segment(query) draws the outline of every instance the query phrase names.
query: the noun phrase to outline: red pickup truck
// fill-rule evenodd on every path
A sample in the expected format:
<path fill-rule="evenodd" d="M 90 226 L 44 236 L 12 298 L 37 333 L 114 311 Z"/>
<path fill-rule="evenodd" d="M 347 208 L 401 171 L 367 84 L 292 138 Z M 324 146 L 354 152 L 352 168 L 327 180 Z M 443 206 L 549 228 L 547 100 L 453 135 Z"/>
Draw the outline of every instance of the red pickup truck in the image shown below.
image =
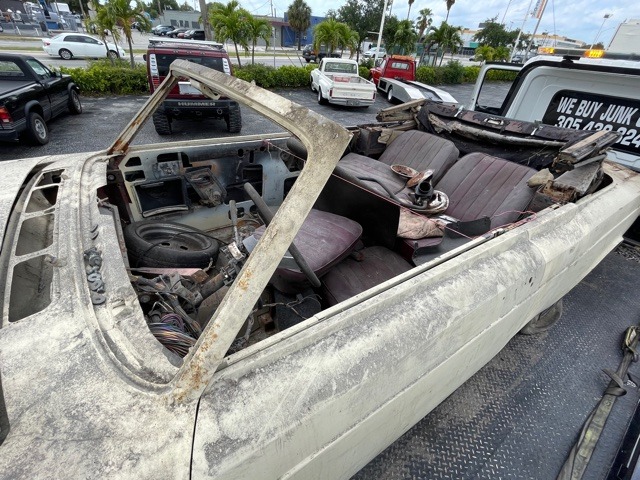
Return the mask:
<path fill-rule="evenodd" d="M 385 93 L 389 102 L 393 103 L 397 101 L 401 103 L 424 98 L 449 105 L 458 105 L 458 101 L 448 93 L 440 89 L 416 81 L 416 62 L 414 58 L 409 56 L 395 55 L 383 58 L 381 65 L 375 67 L 370 70 L 370 78 L 381 92 Z"/>

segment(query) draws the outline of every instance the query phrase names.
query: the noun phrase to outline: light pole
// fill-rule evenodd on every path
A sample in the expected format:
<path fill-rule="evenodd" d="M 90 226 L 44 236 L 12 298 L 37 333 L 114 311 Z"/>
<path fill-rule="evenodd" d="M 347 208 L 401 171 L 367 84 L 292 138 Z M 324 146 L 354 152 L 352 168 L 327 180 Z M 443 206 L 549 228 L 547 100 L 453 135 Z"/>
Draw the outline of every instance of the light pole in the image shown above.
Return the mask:
<path fill-rule="evenodd" d="M 599 37 L 605 23 L 607 19 L 611 17 L 613 14 L 606 13 L 608 14 L 604 14 L 602 23 L 591 45 L 591 48 L 593 48 L 597 41 Z"/>

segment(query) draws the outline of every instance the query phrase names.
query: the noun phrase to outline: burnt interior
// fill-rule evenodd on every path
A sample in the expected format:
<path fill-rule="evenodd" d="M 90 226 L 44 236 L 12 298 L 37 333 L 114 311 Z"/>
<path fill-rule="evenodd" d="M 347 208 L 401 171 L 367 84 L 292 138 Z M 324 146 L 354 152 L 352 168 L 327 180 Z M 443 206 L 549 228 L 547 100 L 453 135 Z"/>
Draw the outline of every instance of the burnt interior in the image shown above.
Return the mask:
<path fill-rule="evenodd" d="M 519 225 L 526 217 L 555 203 L 570 202 L 608 184 L 602 173 L 601 145 L 584 158 L 591 159 L 589 172 L 568 162 L 556 164 L 560 151 L 584 138 L 555 137 L 547 130 L 542 141 L 553 140 L 559 147 L 546 143 L 536 149 L 535 136 L 523 129 L 529 152 L 544 152 L 544 162 L 537 156 L 532 168 L 526 165 L 528 157 L 515 148 L 510 159 L 509 150 L 484 138 L 449 139 L 458 153 L 445 167 L 445 171 L 417 170 L 413 178 L 403 178 L 383 162 L 385 152 L 406 133 L 406 124 L 387 124 L 353 129 L 354 139 L 323 191 L 289 251 L 229 350 L 229 354 L 296 324 L 323 310 L 426 262 L 481 235 L 489 237 Z M 264 230 L 265 222 L 285 199 L 307 159 L 305 149 L 297 140 L 278 137 L 246 141 L 241 138 L 212 146 L 200 145 L 155 151 L 137 150 L 110 163 L 107 186 L 99 193 L 119 210 L 132 283 L 151 331 L 162 344 L 177 355 L 184 356 L 206 326 Z M 421 238 L 399 238 L 399 230 L 407 218 L 418 221 L 420 228 L 437 226 L 441 232 Z M 449 206 L 439 212 L 427 210 L 440 188 L 447 188 Z M 492 215 L 473 213 L 478 203 L 490 203 L 501 194 L 505 197 Z M 511 172 L 502 183 L 522 193 L 491 191 L 494 177 Z M 376 166 L 370 171 L 342 169 L 353 159 Z M 528 187 L 529 179 L 540 169 L 549 167 L 553 170 L 537 184 Z M 568 169 L 582 181 L 576 186 L 559 175 Z M 430 130 L 418 120 L 413 130 Z M 511 217 L 501 217 L 500 208 L 509 209 Z M 395 159 L 395 164 L 403 164 L 410 154 Z M 295 249 L 308 265 L 300 265 Z M 392 187 L 383 185 L 389 175 Z M 389 190 L 399 181 L 398 192 Z M 494 148 L 501 158 L 490 155 Z M 377 179 L 375 168 L 384 173 Z M 259 205 L 263 200 L 269 211 Z"/>

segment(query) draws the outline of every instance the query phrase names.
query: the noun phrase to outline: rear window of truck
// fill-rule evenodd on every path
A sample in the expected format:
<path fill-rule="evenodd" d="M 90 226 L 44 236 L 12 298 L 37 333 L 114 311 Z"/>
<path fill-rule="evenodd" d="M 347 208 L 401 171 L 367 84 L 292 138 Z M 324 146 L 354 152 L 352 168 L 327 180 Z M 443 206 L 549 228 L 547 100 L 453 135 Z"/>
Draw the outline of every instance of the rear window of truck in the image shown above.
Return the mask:
<path fill-rule="evenodd" d="M 640 156 L 640 100 L 568 90 L 563 90 L 556 93 L 552 99 L 542 119 L 543 123 L 566 128 L 585 130 L 604 130 L 618 132 L 621 136 L 612 148 Z"/>
<path fill-rule="evenodd" d="M 177 59 L 187 60 L 216 70 L 225 73 L 223 58 L 221 57 L 194 56 L 170 54 L 163 54 L 155 53 L 158 70 L 158 74 L 163 77 L 168 75 L 170 64 Z"/>

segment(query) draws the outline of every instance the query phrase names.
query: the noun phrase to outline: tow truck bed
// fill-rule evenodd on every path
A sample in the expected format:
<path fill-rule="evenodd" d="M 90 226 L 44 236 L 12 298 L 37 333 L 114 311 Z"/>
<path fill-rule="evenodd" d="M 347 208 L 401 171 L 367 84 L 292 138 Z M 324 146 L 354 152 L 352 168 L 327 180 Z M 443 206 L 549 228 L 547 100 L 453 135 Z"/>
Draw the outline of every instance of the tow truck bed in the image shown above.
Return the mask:
<path fill-rule="evenodd" d="M 610 380 L 601 369 L 616 370 L 622 358 L 621 341 L 626 328 L 640 323 L 640 298 L 637 287 L 640 276 L 640 253 L 631 247 L 622 244 L 564 298 L 564 313 L 560 321 L 547 332 L 532 336 L 518 335 L 490 362 L 431 413 L 355 475 L 353 479 L 488 479 L 507 478 L 530 479 L 555 479 L 578 436 L 585 420 L 603 394 Z M 617 399 L 584 477 L 588 479 L 603 479 L 607 477 L 640 397 L 637 388 L 630 384 L 625 395 Z M 630 374 L 640 375 L 639 363 L 631 363 Z M 611 475 L 610 479 L 625 478 Z"/>

